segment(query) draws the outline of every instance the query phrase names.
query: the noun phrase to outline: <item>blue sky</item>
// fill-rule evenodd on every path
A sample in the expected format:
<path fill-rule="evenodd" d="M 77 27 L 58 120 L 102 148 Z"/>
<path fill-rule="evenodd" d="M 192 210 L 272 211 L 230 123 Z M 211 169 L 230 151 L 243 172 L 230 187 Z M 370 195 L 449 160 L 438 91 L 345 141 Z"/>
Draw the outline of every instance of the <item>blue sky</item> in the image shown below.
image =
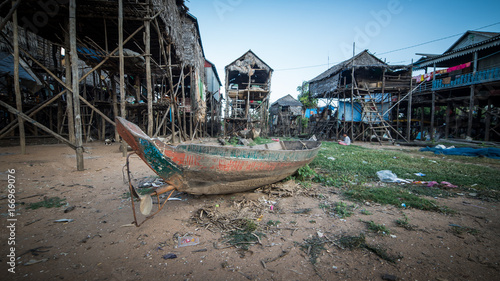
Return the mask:
<path fill-rule="evenodd" d="M 457 1 L 375 0 L 328 1 L 308 0 L 189 0 L 186 4 L 194 16 L 198 19 L 204 51 L 207 58 L 216 65 L 220 78 L 224 84 L 224 67 L 239 57 L 250 49 L 270 66 L 274 69 L 271 88 L 271 103 L 288 94 L 296 98 L 298 93 L 296 89 L 302 82 L 312 79 L 333 65 L 352 57 L 352 46 L 355 41 L 356 53 L 365 49 L 391 64 L 408 64 L 421 58 L 414 53 L 442 53 L 467 30 L 474 30 L 500 32 L 500 0 L 480 1 Z M 438 41 L 415 47 L 411 47 L 434 40 Z"/>

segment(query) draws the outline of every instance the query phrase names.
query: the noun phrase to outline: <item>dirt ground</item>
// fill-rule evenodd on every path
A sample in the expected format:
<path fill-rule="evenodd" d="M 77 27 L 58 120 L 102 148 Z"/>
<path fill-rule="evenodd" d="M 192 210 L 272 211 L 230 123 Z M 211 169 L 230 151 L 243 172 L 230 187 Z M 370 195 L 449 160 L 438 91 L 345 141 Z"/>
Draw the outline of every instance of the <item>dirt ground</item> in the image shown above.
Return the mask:
<path fill-rule="evenodd" d="M 316 280 L 497 280 L 500 273 L 500 228 L 498 203 L 481 201 L 467 196 L 434 200 L 458 212 L 453 215 L 398 208 L 370 203 L 352 203 L 341 197 L 338 190 L 317 185 L 305 189 L 292 182 L 285 182 L 254 192 L 212 196 L 194 196 L 182 193 L 173 195 L 177 200 L 169 201 L 161 212 L 138 228 L 129 224 L 133 221 L 130 202 L 125 196 L 129 186 L 124 181 L 122 172 L 125 161 L 116 144 L 109 146 L 99 143 L 86 144 L 85 171 L 76 171 L 75 152 L 63 145 L 49 145 L 27 146 L 27 155 L 19 155 L 19 147 L 0 147 L 0 172 L 2 185 L 0 189 L 1 237 L 0 272 L 7 280 Z M 258 243 L 250 244 L 247 252 L 224 243 L 231 221 L 246 218 L 259 224 L 259 231 L 265 234 Z M 363 233 L 368 245 L 385 249 L 395 259 L 392 263 L 366 249 L 341 249 L 338 240 L 347 236 L 358 236 Z M 356 204 L 353 216 L 343 219 L 332 216 L 323 210 L 319 204 L 342 202 Z M 8 175 L 15 175 L 15 229 L 9 228 L 8 183 Z M 131 160 L 135 180 L 150 179 L 155 174 L 140 160 L 136 158 Z M 67 204 L 57 208 L 28 209 L 28 205 L 52 197 L 64 198 Z M 364 221 L 373 221 L 390 229 L 392 235 L 378 235 L 369 231 Z M 190 236 L 199 239 L 199 244 L 179 248 L 178 237 Z M 395 220 L 403 218 L 403 213 L 407 216 L 414 229 L 410 230 L 396 226 Z M 306 241 L 321 241 L 322 248 L 314 265 L 310 259 L 316 248 Z M 15 268 L 8 265 L 11 246 L 15 248 Z M 15 245 L 9 245 L 9 237 L 14 237 Z M 71 222 L 54 222 L 61 219 L 71 219 Z M 361 214 L 363 208 L 372 215 Z M 208 215 L 214 216 L 210 222 Z"/>

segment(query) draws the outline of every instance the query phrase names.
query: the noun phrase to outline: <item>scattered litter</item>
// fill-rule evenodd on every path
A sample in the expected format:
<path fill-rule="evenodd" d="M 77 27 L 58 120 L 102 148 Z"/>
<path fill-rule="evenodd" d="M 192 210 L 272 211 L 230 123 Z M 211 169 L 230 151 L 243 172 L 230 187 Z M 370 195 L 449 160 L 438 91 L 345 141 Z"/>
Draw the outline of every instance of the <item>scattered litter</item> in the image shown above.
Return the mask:
<path fill-rule="evenodd" d="M 433 186 L 438 184 L 439 183 L 435 181 L 431 181 L 427 183 L 427 187 L 433 187 Z"/>
<path fill-rule="evenodd" d="M 422 177 L 427 175 L 420 172 L 418 173 L 414 173 L 414 175 Z"/>
<path fill-rule="evenodd" d="M 392 238 L 397 238 L 397 236 L 392 234 L 389 236 Z"/>
<path fill-rule="evenodd" d="M 179 237 L 178 240 L 178 247 L 182 247 L 189 246 L 198 245 L 199 243 L 199 239 L 198 237 L 186 236 L 184 237 Z"/>
<path fill-rule="evenodd" d="M 173 259 L 177 258 L 177 255 L 172 253 L 168 253 L 170 254 L 166 254 L 161 257 L 164 259 Z"/>
<path fill-rule="evenodd" d="M 404 203 L 403 203 L 400 205 L 404 208 L 406 208 L 406 204 Z"/>
<path fill-rule="evenodd" d="M 362 163 L 364 164 L 368 164 L 368 162 L 363 160 Z"/>
<path fill-rule="evenodd" d="M 376 173 L 379 178 L 382 182 L 387 182 L 406 183 L 410 183 L 409 181 L 402 179 L 398 178 L 396 174 L 389 170 L 381 170 L 383 171 L 379 171 Z"/>
<path fill-rule="evenodd" d="M 75 208 L 75 206 L 71 206 L 67 208 L 64 210 L 64 213 L 67 213 L 73 211 Z"/>
<path fill-rule="evenodd" d="M 37 260 L 33 260 L 35 259 L 30 260 L 23 265 L 27 266 L 32 265 L 34 264 L 48 261 L 48 258 L 44 258 L 46 259 Z"/>
<path fill-rule="evenodd" d="M 333 157 L 329 157 L 326 159 L 330 160 L 335 161 L 335 158 Z"/>
<path fill-rule="evenodd" d="M 119 226 L 122 227 L 131 227 L 136 225 L 132 223 L 128 224 L 126 224 Z"/>
<path fill-rule="evenodd" d="M 180 198 L 175 198 L 171 197 L 173 198 L 168 198 L 168 201 L 182 201 L 182 199 Z"/>
<path fill-rule="evenodd" d="M 322 238 L 324 235 L 322 232 L 318 231 L 317 230 L 317 234 L 319 238 Z"/>
<path fill-rule="evenodd" d="M 457 188 L 457 186 L 445 181 L 442 181 L 441 184 L 442 185 L 445 187 L 452 188 Z"/>
<path fill-rule="evenodd" d="M 53 221 L 57 223 L 59 223 L 72 222 L 75 220 L 73 219 L 60 219 L 58 220 Z"/>

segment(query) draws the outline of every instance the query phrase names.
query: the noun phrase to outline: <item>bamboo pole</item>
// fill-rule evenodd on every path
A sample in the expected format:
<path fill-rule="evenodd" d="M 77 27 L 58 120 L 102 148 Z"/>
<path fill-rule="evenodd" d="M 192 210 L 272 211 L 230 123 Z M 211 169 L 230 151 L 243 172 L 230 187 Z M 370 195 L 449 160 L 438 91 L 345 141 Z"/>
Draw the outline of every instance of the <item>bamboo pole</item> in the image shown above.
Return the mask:
<path fill-rule="evenodd" d="M 150 29 L 151 23 L 149 19 L 144 22 L 145 28 L 145 53 L 146 75 L 147 97 L 147 109 L 148 119 L 147 134 L 152 137 L 153 131 L 153 105 L 152 107 L 153 101 L 152 89 L 151 74 L 151 34 Z M 147 16 L 149 17 L 150 15 L 149 0 L 145 3 L 148 5 L 147 10 Z"/>
<path fill-rule="evenodd" d="M 78 64 L 78 58 L 76 42 L 76 0 L 70 0 L 69 19 L 70 28 L 69 28 L 71 60 L 72 86 L 72 90 L 74 107 L 75 129 L 75 143 L 76 149 L 77 171 L 84 171 L 84 163 L 82 141 L 82 127 L 80 110 L 79 89 Z"/>
<path fill-rule="evenodd" d="M 124 67 L 123 34 L 123 0 L 118 0 L 118 32 L 119 38 L 118 42 L 119 46 L 119 76 L 120 82 L 119 80 L 120 94 L 121 99 L 120 102 L 120 112 L 122 118 L 126 118 L 126 100 L 125 102 L 126 97 L 125 92 Z M 124 142 L 122 142 L 122 153 L 123 157 L 127 157 L 127 144 Z"/>
<path fill-rule="evenodd" d="M 175 144 L 175 114 L 176 104 L 174 91 L 173 80 L 172 68 L 170 67 L 169 66 L 168 76 L 169 84 L 171 92 L 171 124 L 172 140 L 172 144 Z M 172 64 L 171 51 L 171 44 L 169 44 L 168 49 L 168 64 Z"/>
<path fill-rule="evenodd" d="M 474 104 L 474 103 L 475 86 L 474 84 L 470 86 L 469 107 L 468 119 L 467 134 L 468 137 L 472 137 L 473 114 Z M 477 70 L 478 52 L 474 52 L 473 61 L 473 74 L 474 76 Z"/>
<path fill-rule="evenodd" d="M 17 13 L 17 9 L 18 1 L 13 1 L 12 4 L 14 11 L 12 15 L 13 23 L 13 30 L 14 52 L 14 84 L 16 100 L 16 106 L 18 111 L 22 113 L 22 100 L 19 81 L 19 37 L 18 30 Z M 24 123 L 23 119 L 18 116 L 19 131 L 20 141 L 21 154 L 26 154 L 26 149 L 25 134 Z"/>
<path fill-rule="evenodd" d="M 411 141 L 411 129 L 412 109 L 412 102 L 413 82 L 413 78 L 411 78 L 410 83 L 410 93 L 408 101 L 407 110 L 407 124 L 406 133 L 408 142 Z M 410 77 L 412 77 L 413 71 L 413 60 L 412 60 L 410 72 Z"/>
<path fill-rule="evenodd" d="M 112 75 L 111 78 L 112 78 L 111 81 L 112 101 L 113 105 L 112 110 L 113 108 L 113 116 L 117 117 L 118 115 L 119 117 L 118 107 L 117 94 L 116 87 L 116 83 L 114 75 Z M 116 125 L 115 127 L 115 141 L 119 141 L 120 137 L 116 128 Z"/>

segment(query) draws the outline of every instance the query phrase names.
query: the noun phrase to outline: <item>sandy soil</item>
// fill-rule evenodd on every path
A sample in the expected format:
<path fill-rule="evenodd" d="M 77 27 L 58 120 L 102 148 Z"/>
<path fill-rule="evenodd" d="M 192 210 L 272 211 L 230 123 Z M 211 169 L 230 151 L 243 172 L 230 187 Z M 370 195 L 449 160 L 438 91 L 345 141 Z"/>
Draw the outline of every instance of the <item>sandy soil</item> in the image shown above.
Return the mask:
<path fill-rule="evenodd" d="M 315 186 L 305 189 L 291 182 L 277 184 L 273 190 L 282 190 L 283 196 L 252 192 L 220 196 L 194 196 L 186 194 L 173 194 L 181 200 L 169 201 L 159 214 L 139 227 L 129 226 L 133 219 L 129 200 L 123 197 L 129 187 L 124 183 L 122 171 L 125 161 L 116 144 L 109 146 L 98 143 L 86 145 L 88 151 L 85 155 L 85 171 L 76 171 L 76 162 L 73 150 L 63 145 L 28 146 L 28 155 L 19 155 L 19 147 L 0 147 L 0 171 L 2 186 L 0 190 L 1 236 L 0 273 L 9 280 L 349 280 L 497 280 L 500 273 L 500 229 L 498 204 L 465 197 L 435 199 L 438 203 L 458 211 L 454 216 L 411 209 L 402 209 L 370 203 L 357 203 L 353 216 L 343 219 L 333 217 L 320 208 L 321 203 L 346 202 L 335 189 Z M 200 213 L 200 209 L 228 219 L 248 218 L 257 222 L 265 235 L 246 252 L 224 244 L 225 231 L 208 222 Z M 359 236 L 363 232 L 368 244 L 386 249 L 388 254 L 398 258 L 392 263 L 365 249 L 341 249 L 337 240 L 344 236 Z M 14 169 L 16 198 L 15 231 L 8 230 L 8 182 L 9 169 Z M 67 205 L 57 208 L 28 209 L 28 205 L 55 196 L 66 199 Z M 321 238 L 323 248 L 314 266 L 309 258 L 314 249 L 301 247 L 307 239 Z M 153 176 L 152 172 L 136 157 L 132 162 L 134 179 L 141 180 Z M 369 231 L 363 221 L 373 221 L 390 229 L 392 236 L 377 235 Z M 10 273 L 8 265 L 11 245 L 7 245 L 10 234 L 15 236 L 15 273 Z M 198 245 L 178 247 L 178 238 L 187 235 L 200 239 Z M 403 218 L 403 211 L 415 229 L 411 230 L 396 226 L 395 220 Z M 477 234 L 453 232 L 453 224 L 477 230 Z M 176 254 L 175 259 L 163 259 L 168 254 Z M 72 219 L 72 222 L 56 223 L 60 219 Z M 371 215 L 361 214 L 362 209 L 369 211 Z M 310 208 L 310 213 L 297 212 Z M 70 206 L 75 209 L 65 212 Z"/>

